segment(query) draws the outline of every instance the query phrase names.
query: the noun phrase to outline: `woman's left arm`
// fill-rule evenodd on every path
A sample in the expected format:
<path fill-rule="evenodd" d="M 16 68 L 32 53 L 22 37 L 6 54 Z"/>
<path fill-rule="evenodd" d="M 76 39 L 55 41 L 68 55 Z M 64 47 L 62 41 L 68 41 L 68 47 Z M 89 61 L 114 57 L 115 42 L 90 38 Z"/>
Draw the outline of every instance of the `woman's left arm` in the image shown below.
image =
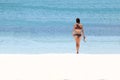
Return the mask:
<path fill-rule="evenodd" d="M 75 26 L 76 25 L 73 26 L 72 34 L 74 37 Z"/>

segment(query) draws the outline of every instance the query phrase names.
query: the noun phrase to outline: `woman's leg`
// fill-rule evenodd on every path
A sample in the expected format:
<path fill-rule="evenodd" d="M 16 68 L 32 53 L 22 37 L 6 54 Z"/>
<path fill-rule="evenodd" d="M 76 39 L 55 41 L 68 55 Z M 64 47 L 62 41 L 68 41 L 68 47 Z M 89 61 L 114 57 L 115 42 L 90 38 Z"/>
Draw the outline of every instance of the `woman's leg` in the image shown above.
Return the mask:
<path fill-rule="evenodd" d="M 79 53 L 80 41 L 80 37 L 76 36 L 75 35 L 76 47 L 77 55 Z"/>
<path fill-rule="evenodd" d="M 77 47 L 77 55 L 79 53 L 80 41 L 80 37 L 77 37 L 76 45 Z"/>

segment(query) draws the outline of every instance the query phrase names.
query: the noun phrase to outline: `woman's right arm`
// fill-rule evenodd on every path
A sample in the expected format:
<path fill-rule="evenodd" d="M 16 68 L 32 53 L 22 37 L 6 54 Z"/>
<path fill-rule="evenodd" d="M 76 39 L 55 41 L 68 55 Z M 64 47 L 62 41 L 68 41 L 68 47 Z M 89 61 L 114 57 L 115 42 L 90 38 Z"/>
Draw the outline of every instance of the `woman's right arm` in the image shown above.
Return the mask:
<path fill-rule="evenodd" d="M 82 33 L 84 41 L 86 42 L 86 40 L 84 39 L 86 39 L 83 27 L 82 25 Z"/>

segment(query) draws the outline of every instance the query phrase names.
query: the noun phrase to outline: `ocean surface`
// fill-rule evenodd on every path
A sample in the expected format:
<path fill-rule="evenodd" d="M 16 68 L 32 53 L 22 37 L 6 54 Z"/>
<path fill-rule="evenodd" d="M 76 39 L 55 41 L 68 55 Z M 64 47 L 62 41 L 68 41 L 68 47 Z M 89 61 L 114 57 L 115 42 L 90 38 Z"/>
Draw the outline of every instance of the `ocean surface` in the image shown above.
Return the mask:
<path fill-rule="evenodd" d="M 78 16 L 81 20 L 82 25 L 83 24 L 85 32 L 85 34 L 87 38 L 87 42 L 85 43 L 81 40 L 80 53 L 89 54 L 119 54 L 120 52 L 120 5 L 120 0 L 68 0 L 58 0 L 6 0 L 0 0 L 0 54 L 42 54 L 57 53 L 55 54 L 64 53 L 76 53 L 75 45 L 75 41 L 71 33 L 72 33 L 73 25 L 75 24 L 75 20 Z"/>

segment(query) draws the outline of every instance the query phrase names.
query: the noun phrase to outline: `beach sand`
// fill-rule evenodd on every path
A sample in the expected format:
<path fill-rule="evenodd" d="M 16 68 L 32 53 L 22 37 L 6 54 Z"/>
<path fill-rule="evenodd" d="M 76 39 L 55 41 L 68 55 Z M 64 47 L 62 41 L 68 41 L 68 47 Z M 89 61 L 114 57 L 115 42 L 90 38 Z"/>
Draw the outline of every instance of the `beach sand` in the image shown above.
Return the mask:
<path fill-rule="evenodd" d="M 7 54 L 5 55 L 1 54 L 0 57 L 0 80 L 120 80 L 120 55 L 118 54 L 66 54 L 68 53 L 64 54 L 60 53 L 62 54 L 39 54 L 33 55 L 15 54 L 10 54 L 12 55 Z"/>

